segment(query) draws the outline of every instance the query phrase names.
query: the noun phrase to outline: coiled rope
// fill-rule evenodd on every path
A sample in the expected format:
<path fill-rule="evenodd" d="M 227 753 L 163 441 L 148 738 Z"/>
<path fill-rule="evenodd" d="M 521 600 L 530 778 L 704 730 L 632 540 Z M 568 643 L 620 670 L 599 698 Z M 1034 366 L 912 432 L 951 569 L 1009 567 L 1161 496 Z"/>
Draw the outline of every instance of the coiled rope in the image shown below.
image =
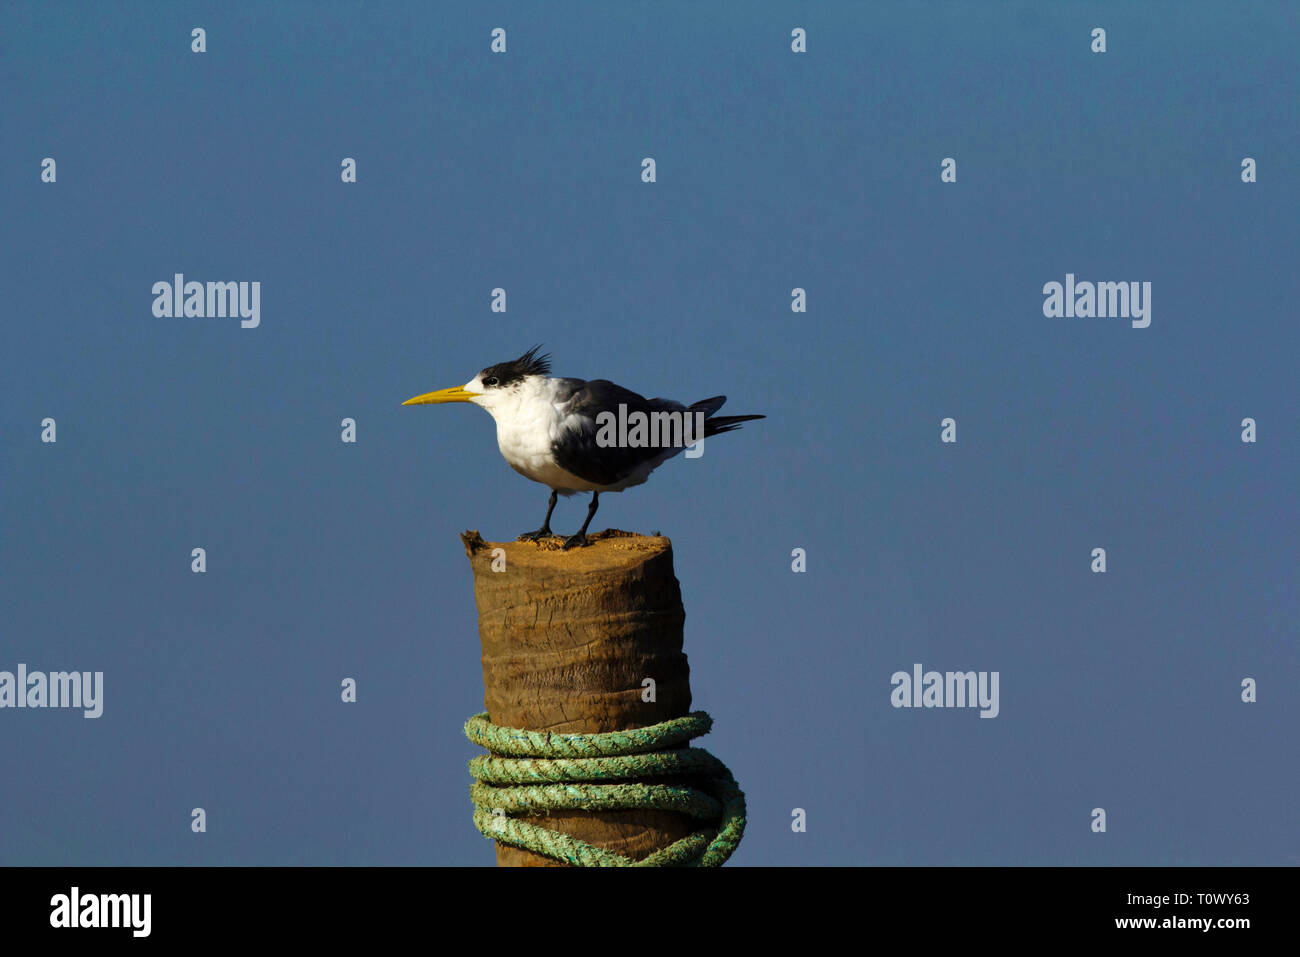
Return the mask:
<path fill-rule="evenodd" d="M 473 717 L 464 726 L 468 739 L 492 753 L 470 760 L 475 824 L 484 836 L 577 866 L 720 866 L 731 856 L 742 838 L 747 817 L 744 796 L 728 768 L 705 749 L 675 747 L 709 732 L 713 719 L 702 711 L 643 728 L 594 734 L 560 734 L 492 725 L 486 712 Z M 560 810 L 620 810 L 653 809 L 686 813 L 706 826 L 639 861 L 551 829 L 519 819 Z M 668 775 L 693 777 L 700 787 L 640 782 Z"/>

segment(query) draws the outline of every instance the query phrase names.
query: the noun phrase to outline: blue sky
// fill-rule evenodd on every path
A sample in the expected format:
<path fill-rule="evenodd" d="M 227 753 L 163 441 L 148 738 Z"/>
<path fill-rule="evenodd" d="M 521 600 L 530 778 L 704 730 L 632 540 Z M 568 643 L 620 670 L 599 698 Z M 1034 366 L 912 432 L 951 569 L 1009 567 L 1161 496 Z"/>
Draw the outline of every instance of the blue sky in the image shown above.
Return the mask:
<path fill-rule="evenodd" d="M 491 846 L 471 825 L 463 720 L 483 707 L 476 615 L 461 529 L 504 540 L 539 524 L 547 493 L 506 466 L 482 410 L 399 405 L 544 342 L 558 372 L 688 401 L 726 393 L 728 412 L 769 416 L 603 503 L 594 525 L 670 535 L 683 592 L 693 697 L 716 721 L 704 745 L 728 763 L 749 798 L 749 829 L 734 864 L 1297 864 L 1296 422 L 1296 8 L 1283 4 L 938 4 L 393 5 L 18 4 L 0 9 L 0 269 L 7 308 L 0 346 L 0 668 L 103 670 L 105 714 L 0 709 L 0 864 L 491 864 Z M 890 707 L 890 675 L 920 662 L 928 669 L 1000 672 L 1000 713 Z M 154 317 L 151 286 L 180 272 L 191 279 L 260 281 L 262 323 Z M 1152 282 L 1152 324 L 1044 317 L 1042 285 L 1065 278 Z M 577 529 L 583 498 L 559 506 L 556 530 Z M 358 679 L 358 703 L 339 702 L 342 677 Z M 495 26 L 507 29 L 508 53 L 488 52 Z M 190 833 L 192 807 L 207 810 L 208 833 Z M 1242 678 L 1259 680 L 1258 702 L 1240 702 Z M 794 26 L 808 30 L 808 53 L 789 51 Z M 357 444 L 339 442 L 342 418 L 356 418 Z M 358 182 L 340 182 L 341 158 L 357 159 Z M 957 420 L 957 444 L 939 442 L 942 418 Z M 957 159 L 957 183 L 939 182 L 942 158 Z M 193 547 L 207 549 L 208 572 L 190 573 Z M 1258 421 L 1258 443 L 1239 441 L 1245 416 Z M 1107 809 L 1107 833 L 1090 832 L 1092 808 Z M 807 289 L 808 312 L 791 313 L 792 288 Z M 1094 547 L 1107 549 L 1107 573 L 1089 572 Z M 207 30 L 207 53 L 189 51 L 194 26 Z M 57 444 L 39 441 L 44 417 L 57 420 Z M 1240 182 L 1245 156 L 1257 159 L 1258 183 Z M 488 309 L 496 286 L 508 290 L 506 314 Z M 1096 26 L 1107 29 L 1107 53 L 1089 52 Z M 57 160 L 57 183 L 39 181 L 45 156 Z M 807 573 L 791 573 L 793 548 L 807 549 Z M 640 181 L 644 156 L 656 158 L 657 183 Z M 807 833 L 790 831 L 794 807 L 808 811 Z"/>

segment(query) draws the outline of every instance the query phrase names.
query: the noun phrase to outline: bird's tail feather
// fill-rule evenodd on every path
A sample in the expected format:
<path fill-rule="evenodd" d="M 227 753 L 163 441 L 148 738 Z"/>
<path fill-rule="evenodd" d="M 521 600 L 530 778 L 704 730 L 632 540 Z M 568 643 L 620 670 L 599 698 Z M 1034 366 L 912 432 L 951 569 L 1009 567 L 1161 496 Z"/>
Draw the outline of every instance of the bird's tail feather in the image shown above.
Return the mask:
<path fill-rule="evenodd" d="M 705 425 L 705 437 L 708 437 L 740 428 L 740 423 L 765 418 L 765 415 L 742 415 L 740 416 L 732 416 L 712 418 L 706 418 Z"/>
<path fill-rule="evenodd" d="M 726 396 L 716 396 L 693 403 L 688 410 L 693 413 L 702 411 L 705 416 L 705 428 L 704 437 L 709 437 L 739 428 L 742 422 L 765 418 L 765 415 L 749 415 L 718 417 L 712 417 L 726 401 Z"/>

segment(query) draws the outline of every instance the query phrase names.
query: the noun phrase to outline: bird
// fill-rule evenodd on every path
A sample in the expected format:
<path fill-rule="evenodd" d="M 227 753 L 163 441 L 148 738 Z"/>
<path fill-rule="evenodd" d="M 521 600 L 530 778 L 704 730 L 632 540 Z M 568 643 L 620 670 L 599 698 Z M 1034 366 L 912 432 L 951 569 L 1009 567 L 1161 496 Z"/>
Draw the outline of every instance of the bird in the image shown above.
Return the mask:
<path fill-rule="evenodd" d="M 414 405 L 466 402 L 484 408 L 495 420 L 499 451 L 516 472 L 551 489 L 546 515 L 540 528 L 517 536 L 523 542 L 558 536 L 549 527 L 558 496 L 592 492 L 586 518 L 578 532 L 564 540 L 563 550 L 590 545 L 586 533 L 597 510 L 601 493 L 617 492 L 645 483 L 652 471 L 699 440 L 738 429 L 743 422 L 766 418 L 762 415 L 715 416 L 727 397 L 716 396 L 687 405 L 669 399 L 647 398 L 607 380 L 551 377 L 550 355 L 539 355 L 540 344 L 513 360 L 486 367 L 463 385 L 418 395 L 401 404 Z M 648 424 L 649 436 L 644 427 L 638 436 L 637 423 Z"/>

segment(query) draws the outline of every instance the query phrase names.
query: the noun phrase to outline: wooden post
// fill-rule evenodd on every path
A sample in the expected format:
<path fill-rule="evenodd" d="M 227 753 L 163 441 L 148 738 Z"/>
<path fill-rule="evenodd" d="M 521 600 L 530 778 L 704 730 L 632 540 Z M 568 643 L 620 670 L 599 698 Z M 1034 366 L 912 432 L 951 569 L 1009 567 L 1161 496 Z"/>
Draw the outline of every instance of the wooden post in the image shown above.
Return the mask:
<path fill-rule="evenodd" d="M 691 701 L 687 660 L 682 651 L 684 614 L 669 539 L 610 530 L 589 536 L 592 546 L 562 552 L 559 541 L 487 543 L 474 531 L 461 535 L 473 570 L 480 633 L 486 709 L 494 725 L 572 733 L 595 733 L 643 727 L 688 714 Z M 683 814 L 654 810 L 558 813 L 526 819 L 638 860 L 688 835 L 699 825 Z M 554 860 L 497 842 L 497 866 L 561 866 Z M 645 678 L 654 680 L 654 700 L 646 702 Z"/>

